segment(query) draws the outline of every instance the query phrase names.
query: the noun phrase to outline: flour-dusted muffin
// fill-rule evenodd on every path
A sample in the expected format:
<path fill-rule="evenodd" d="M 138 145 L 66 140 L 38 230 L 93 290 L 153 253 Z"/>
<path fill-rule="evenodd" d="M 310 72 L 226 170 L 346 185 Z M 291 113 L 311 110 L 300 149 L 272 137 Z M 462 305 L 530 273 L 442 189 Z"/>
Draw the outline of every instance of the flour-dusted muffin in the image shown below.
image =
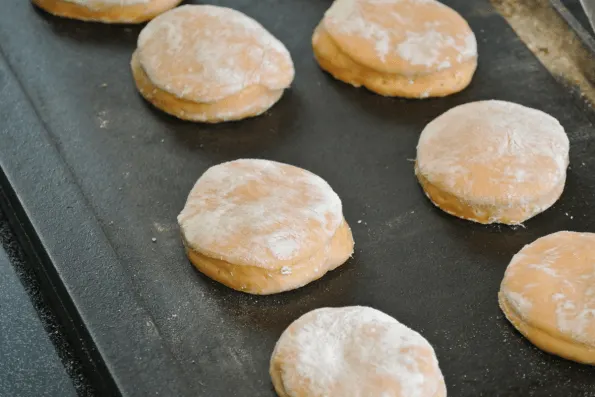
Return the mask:
<path fill-rule="evenodd" d="M 595 234 L 562 231 L 541 238 L 526 246 L 513 257 L 505 273 L 499 293 L 499 303 L 508 320 L 530 341 L 544 351 L 578 362 L 595 365 Z"/>
<path fill-rule="evenodd" d="M 388 315 L 368 307 L 355 306 L 338 308 L 324 308 L 311 311 L 295 321 L 284 331 L 276 345 L 270 363 L 270 374 L 275 388 L 279 397 L 446 397 L 446 386 L 434 350 L 425 338 Z"/>
<path fill-rule="evenodd" d="M 564 188 L 569 157 L 569 140 L 563 128 L 555 118 L 541 111 L 516 104 L 502 101 L 482 101 L 462 105 L 449 110 L 428 124 L 421 134 L 418 145 L 415 172 L 426 194 L 434 204 L 449 214 L 484 224 L 491 223 L 518 224 L 544 211 L 556 202 Z"/>
<path fill-rule="evenodd" d="M 178 5 L 183 0 L 32 0 L 36 5 L 48 12 L 57 16 L 88 21 L 108 23 L 139 23 L 147 21 L 164 12 Z"/>
<path fill-rule="evenodd" d="M 227 8 L 207 5 L 185 5 L 163 14 L 151 21 L 142 31 L 138 40 L 138 47 L 132 58 L 131 66 L 138 89 L 145 98 L 159 109 L 185 120 L 213 123 L 241 119 L 262 114 L 280 99 L 285 89 L 289 87 L 294 77 L 294 68 L 292 60 L 285 46 L 254 20 L 238 11 Z"/>
<path fill-rule="evenodd" d="M 477 45 L 475 35 L 467 23 L 457 12 L 435 0 L 336 0 L 329 9 L 315 31 L 312 40 L 315 57 L 322 68 L 338 79 L 357 87 L 362 86 L 382 95 L 414 98 L 441 97 L 461 91 L 469 84 L 477 66 Z"/>
<path fill-rule="evenodd" d="M 343 217 L 341 200 L 328 184 L 321 178 L 301 168 L 266 160 L 243 159 L 220 164 L 210 168 L 201 176 L 190 193 L 186 204 L 178 219 L 188 256 L 197 269 L 209 277 L 233 289 L 254 294 L 272 294 L 301 287 L 343 264 L 352 255 L 354 243 L 350 229 Z"/>

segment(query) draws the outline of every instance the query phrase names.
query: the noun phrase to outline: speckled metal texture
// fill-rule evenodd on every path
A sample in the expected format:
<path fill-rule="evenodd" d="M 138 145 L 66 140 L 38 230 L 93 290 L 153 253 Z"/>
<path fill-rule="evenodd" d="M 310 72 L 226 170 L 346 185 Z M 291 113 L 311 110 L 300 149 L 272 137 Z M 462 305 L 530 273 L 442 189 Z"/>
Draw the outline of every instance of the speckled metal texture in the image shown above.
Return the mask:
<path fill-rule="evenodd" d="M 383 311 L 422 333 L 435 347 L 451 396 L 595 396 L 593 369 L 547 355 L 531 345 L 507 323 L 497 305 L 497 291 L 508 261 L 523 245 L 557 230 L 595 231 L 595 171 L 593 115 L 551 77 L 486 0 L 444 0 L 467 19 L 477 35 L 480 55 L 479 69 L 470 87 L 456 96 L 421 101 L 384 98 L 333 80 L 319 69 L 312 58 L 310 34 L 331 2 L 316 0 L 234 0 L 213 2 L 239 9 L 258 20 L 287 45 L 295 60 L 296 82 L 279 103 L 261 118 L 213 126 L 182 122 L 149 107 L 136 92 L 128 66 L 140 27 L 110 26 L 57 19 L 37 10 L 24 0 L 4 0 L 0 17 L 0 165 L 3 171 L 2 182 L 26 234 L 62 298 L 63 311 L 77 320 L 82 342 L 97 346 L 94 358 L 124 396 L 274 396 L 267 365 L 275 342 L 288 324 L 307 311 L 323 306 L 368 305 Z M 342 198 L 346 218 L 352 226 L 357 249 L 353 258 L 339 269 L 303 289 L 274 296 L 256 297 L 229 290 L 196 272 L 184 255 L 176 220 L 191 187 L 208 166 L 242 157 L 268 158 L 307 168 L 326 179 Z M 493 98 L 512 101 L 548 112 L 560 120 L 571 140 L 571 161 L 565 193 L 554 207 L 520 227 L 484 226 L 456 219 L 431 206 L 416 182 L 412 161 L 420 131 L 428 122 L 450 108 L 466 102 Z"/>
<path fill-rule="evenodd" d="M 0 396 L 28 396 L 51 397 L 56 396 L 73 397 L 77 395 L 73 384 L 61 362 L 59 357 L 30 300 L 28 293 L 20 281 L 17 273 L 9 261 L 7 254 L 0 245 L 0 376 Z M 3 219 L 0 213 L 0 240 Z"/>

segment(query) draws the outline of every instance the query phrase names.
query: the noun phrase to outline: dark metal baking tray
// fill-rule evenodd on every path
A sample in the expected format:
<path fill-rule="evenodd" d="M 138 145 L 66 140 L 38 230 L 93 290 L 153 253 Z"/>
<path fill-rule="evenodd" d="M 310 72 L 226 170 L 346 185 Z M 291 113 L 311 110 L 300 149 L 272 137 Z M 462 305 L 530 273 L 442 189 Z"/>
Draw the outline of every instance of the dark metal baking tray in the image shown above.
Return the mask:
<path fill-rule="evenodd" d="M 59 395 L 63 397 L 77 397 L 74 386 L 59 358 L 30 299 L 28 292 L 22 285 L 17 272 L 10 262 L 10 257 L 4 249 L 2 245 L 6 224 L 0 212 L 0 296 L 2 319 L 0 325 L 0 396 L 24 396 L 51 397 Z"/>
<path fill-rule="evenodd" d="M 367 305 L 380 309 L 422 333 L 435 347 L 451 396 L 595 396 L 593 369 L 545 354 L 531 345 L 508 324 L 498 309 L 497 290 L 508 261 L 522 246 L 545 234 L 564 229 L 595 232 L 595 211 L 591 203 L 595 195 L 594 117 L 569 90 L 555 81 L 486 0 L 445 0 L 466 18 L 478 36 L 480 66 L 469 89 L 444 99 L 418 100 L 388 99 L 335 81 L 320 70 L 312 59 L 309 36 L 331 1 L 311 0 L 233 0 L 212 2 L 238 9 L 258 20 L 289 47 L 298 73 L 294 84 L 277 105 L 261 118 L 212 126 L 181 122 L 149 107 L 136 92 L 128 65 L 141 26 L 111 26 L 58 19 L 37 10 L 25 0 L 3 0 L 0 14 L 0 154 L 2 201 L 61 319 L 70 325 L 70 339 L 77 342 L 103 395 L 146 396 L 275 396 L 268 375 L 268 359 L 278 336 L 289 323 L 307 311 L 324 306 Z M 342 197 L 346 218 L 352 226 L 356 244 L 356 256 L 339 269 L 304 288 L 280 295 L 259 297 L 232 291 L 202 276 L 186 261 L 175 219 L 196 179 L 211 165 L 242 157 L 268 158 L 304 167 L 324 177 Z M 520 227 L 484 226 L 456 219 L 431 206 L 418 186 L 411 163 L 420 131 L 432 118 L 461 103 L 492 98 L 509 100 L 546 111 L 559 119 L 571 139 L 571 161 L 565 193 L 554 207 Z"/>

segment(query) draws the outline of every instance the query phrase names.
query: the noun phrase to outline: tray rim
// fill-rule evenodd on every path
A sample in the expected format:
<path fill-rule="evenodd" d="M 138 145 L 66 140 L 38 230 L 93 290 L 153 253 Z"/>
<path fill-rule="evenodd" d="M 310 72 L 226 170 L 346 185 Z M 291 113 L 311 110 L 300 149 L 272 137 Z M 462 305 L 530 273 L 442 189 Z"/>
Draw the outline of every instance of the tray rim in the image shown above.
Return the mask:
<path fill-rule="evenodd" d="M 157 395 L 202 395 L 179 376 L 181 364 L 173 355 L 139 297 L 130 287 L 132 283 L 76 181 L 19 80 L 13 72 L 0 48 L 0 93 L 4 99 L 0 115 L 4 122 L 0 124 L 0 140 L 9 144 L 0 145 L 0 206 L 6 213 L 10 224 L 27 256 L 27 263 L 41 283 L 50 289 L 42 291 L 51 308 L 68 331 L 67 338 L 86 365 L 85 372 L 95 389 L 102 395 L 142 396 Z M 89 289 L 104 294 L 115 293 L 126 311 L 121 314 L 118 305 L 99 306 Z M 103 273 L 88 272 L 84 274 L 73 264 L 89 256 L 94 258 L 88 266 L 104 269 Z M 54 186 L 35 186 L 35 169 L 44 172 L 44 179 Z M 35 156 L 18 156 L 18 152 L 35 153 Z M 85 283 L 76 285 L 73 281 L 84 279 Z M 104 275 L 109 268 L 109 284 Z M 57 223 L 61 226 L 56 228 L 46 227 Z M 129 321 L 112 321 L 124 317 Z M 135 376 L 135 382 L 130 382 L 130 376 Z M 120 354 L 131 350 L 134 354 Z"/>

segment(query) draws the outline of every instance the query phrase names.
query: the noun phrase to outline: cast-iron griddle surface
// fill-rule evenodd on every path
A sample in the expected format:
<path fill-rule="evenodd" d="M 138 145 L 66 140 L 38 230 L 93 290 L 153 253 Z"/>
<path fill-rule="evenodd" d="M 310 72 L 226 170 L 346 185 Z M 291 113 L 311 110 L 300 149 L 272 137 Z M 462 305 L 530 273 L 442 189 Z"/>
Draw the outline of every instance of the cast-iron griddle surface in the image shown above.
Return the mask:
<path fill-rule="evenodd" d="M 212 2 L 241 10 L 256 19 L 288 46 L 296 65 L 296 81 L 280 102 L 261 118 L 212 126 L 182 122 L 149 107 L 136 92 L 128 65 L 141 27 L 109 26 L 58 19 L 36 9 L 24 0 L 3 0 L 0 16 L 0 47 L 11 72 L 2 68 L 0 100 L 4 109 L 0 163 L 46 248 L 124 395 L 141 395 L 144 386 L 159 388 L 159 395 L 274 397 L 267 366 L 274 345 L 284 328 L 305 312 L 324 306 L 367 305 L 385 312 L 423 334 L 435 348 L 451 396 L 595 396 L 593 368 L 553 357 L 532 346 L 509 325 L 498 308 L 497 293 L 504 271 L 513 254 L 536 238 L 560 230 L 595 231 L 595 212 L 590 204 L 595 194 L 595 168 L 592 124 L 570 95 L 551 77 L 486 0 L 445 0 L 468 20 L 479 40 L 480 66 L 471 86 L 462 93 L 444 99 L 420 100 L 388 99 L 331 79 L 316 66 L 311 53 L 310 34 L 331 2 L 327 0 L 233 0 Z M 306 168 L 326 179 L 342 198 L 346 218 L 352 227 L 356 244 L 355 256 L 342 267 L 298 291 L 271 296 L 250 296 L 221 286 L 196 272 L 184 255 L 176 219 L 195 180 L 211 165 L 234 159 L 252 157 L 272 159 Z M 456 219 L 433 207 L 417 184 L 412 165 L 419 133 L 430 120 L 458 104 L 492 98 L 506 100 L 541 109 L 559 119 L 571 139 L 571 165 L 564 195 L 554 207 L 520 227 L 484 226 Z M 28 149 L 39 134 L 40 154 L 50 146 L 59 154 L 70 176 L 60 179 L 51 161 Z M 30 105 L 17 104 L 10 81 L 15 75 Z M 25 123 L 27 106 L 34 108 L 40 123 Z M 126 287 L 113 291 L 122 280 L 118 267 L 125 269 Z M 102 233 L 84 233 L 98 220 Z M 134 334 L 108 339 L 123 329 L 134 330 Z M 145 324 L 136 324 L 146 311 L 148 332 L 141 332 Z M 88 215 L 71 219 L 68 210 Z M 65 207 L 64 196 L 74 198 Z M 138 364 L 146 354 L 154 357 Z"/>

